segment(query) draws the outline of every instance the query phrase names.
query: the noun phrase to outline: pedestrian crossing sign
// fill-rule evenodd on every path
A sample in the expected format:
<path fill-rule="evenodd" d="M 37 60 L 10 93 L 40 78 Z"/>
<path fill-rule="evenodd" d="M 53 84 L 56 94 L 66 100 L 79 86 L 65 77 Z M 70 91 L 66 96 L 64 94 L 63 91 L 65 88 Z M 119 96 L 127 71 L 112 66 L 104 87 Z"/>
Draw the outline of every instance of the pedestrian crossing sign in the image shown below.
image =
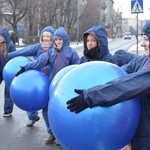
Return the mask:
<path fill-rule="evenodd" d="M 143 0 L 131 0 L 131 13 L 143 13 Z"/>

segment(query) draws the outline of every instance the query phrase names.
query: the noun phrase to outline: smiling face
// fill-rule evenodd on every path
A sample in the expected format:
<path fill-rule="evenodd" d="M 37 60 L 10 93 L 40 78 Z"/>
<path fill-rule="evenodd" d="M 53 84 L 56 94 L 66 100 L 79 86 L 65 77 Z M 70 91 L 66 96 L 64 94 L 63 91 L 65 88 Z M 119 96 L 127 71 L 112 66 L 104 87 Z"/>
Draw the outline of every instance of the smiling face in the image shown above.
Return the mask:
<path fill-rule="evenodd" d="M 86 42 L 86 46 L 89 51 L 91 49 L 97 47 L 97 40 L 93 35 L 89 34 L 88 33 L 86 41 L 84 42 Z"/>
<path fill-rule="evenodd" d="M 52 36 L 51 36 L 47 34 L 43 34 L 42 37 L 42 41 L 45 42 L 51 42 L 52 40 Z"/>
<path fill-rule="evenodd" d="M 58 49 L 61 49 L 63 45 L 63 40 L 60 38 L 55 38 L 55 44 Z"/>
<path fill-rule="evenodd" d="M 145 51 L 145 54 L 148 56 L 150 56 L 150 52 L 149 45 L 150 43 L 147 36 L 144 34 L 142 36 L 143 38 L 141 42 L 141 47 L 143 47 Z"/>

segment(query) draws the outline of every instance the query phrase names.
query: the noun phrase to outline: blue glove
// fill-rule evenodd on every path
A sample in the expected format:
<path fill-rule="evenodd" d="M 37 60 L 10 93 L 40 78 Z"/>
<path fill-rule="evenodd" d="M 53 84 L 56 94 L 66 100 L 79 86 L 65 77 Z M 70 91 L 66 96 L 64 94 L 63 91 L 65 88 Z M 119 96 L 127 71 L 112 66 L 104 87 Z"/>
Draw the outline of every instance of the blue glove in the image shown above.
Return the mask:
<path fill-rule="evenodd" d="M 79 96 L 75 97 L 65 103 L 68 105 L 67 108 L 68 109 L 72 112 L 75 112 L 76 114 L 80 112 L 89 107 L 85 100 L 84 99 L 83 90 L 79 90 L 75 89 L 74 91 L 79 94 L 81 94 Z"/>
<path fill-rule="evenodd" d="M 20 67 L 22 68 L 17 72 L 15 76 L 17 77 L 19 75 L 25 71 L 25 68 L 24 67 Z"/>

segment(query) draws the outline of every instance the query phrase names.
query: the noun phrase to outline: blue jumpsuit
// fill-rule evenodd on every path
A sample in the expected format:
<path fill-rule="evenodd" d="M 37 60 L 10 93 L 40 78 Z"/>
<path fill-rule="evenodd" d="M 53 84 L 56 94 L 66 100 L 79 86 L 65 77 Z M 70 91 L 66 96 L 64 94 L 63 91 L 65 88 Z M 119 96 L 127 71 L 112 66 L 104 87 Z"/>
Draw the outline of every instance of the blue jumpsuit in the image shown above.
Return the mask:
<path fill-rule="evenodd" d="M 45 52 L 41 46 L 41 44 L 39 43 L 35 44 L 34 44 L 26 47 L 20 50 L 10 53 L 9 53 L 8 57 L 10 58 L 8 59 L 11 59 L 18 56 L 33 56 L 33 59 L 36 60 L 41 54 L 45 53 Z M 53 27 L 49 26 L 46 27 L 41 31 L 40 36 L 40 40 L 42 37 L 43 32 L 48 31 L 46 32 L 50 32 L 53 36 L 54 35 L 54 31 Z M 29 112 L 31 111 L 27 112 L 27 113 L 29 120 L 31 120 L 35 119 L 38 114 L 38 112 L 36 111 Z M 43 66 L 45 67 L 38 69 L 40 70 L 45 74 L 48 76 L 49 76 L 50 70 L 50 68 L 48 64 L 47 66 Z M 49 48 L 48 50 L 51 51 L 51 50 L 53 46 L 53 43 Z"/>
<path fill-rule="evenodd" d="M 142 68 L 148 59 L 146 56 L 141 56 L 143 57 L 138 57 L 130 61 L 128 65 L 127 64 L 125 70 L 130 73 L 133 72 L 132 74 L 110 82 L 110 83 L 103 85 L 96 86 L 87 90 L 84 91 L 85 99 L 89 106 L 91 107 L 100 105 L 101 106 L 110 106 L 118 103 L 132 98 L 141 96 L 142 102 L 142 106 L 140 122 L 138 128 L 138 129 L 133 140 L 132 147 L 136 146 L 135 147 L 135 150 L 136 150 L 137 145 L 139 147 L 143 147 L 143 145 L 146 141 L 150 141 L 150 130 L 149 126 L 150 122 L 150 84 L 147 84 L 150 76 L 150 62 L 146 68 Z M 149 143 L 149 149 L 150 147 L 150 142 L 146 144 L 148 145 Z M 135 61 L 139 63 L 135 65 Z M 122 95 L 119 91 L 123 91 Z M 135 138 L 136 140 L 135 144 L 134 142 Z M 130 91 L 134 91 L 135 92 L 130 92 Z"/>
<path fill-rule="evenodd" d="M 4 113 L 11 113 L 13 110 L 13 104 L 12 100 L 10 96 L 10 92 L 9 88 L 5 83 L 4 96 Z M 0 35 L 2 35 L 5 40 L 6 44 L 7 53 L 9 53 L 15 51 L 16 51 L 16 47 L 15 46 L 11 40 L 10 35 L 7 29 L 5 28 L 1 28 L 0 31 Z M 3 78 L 1 76 L 1 82 Z M 6 61 L 7 63 L 7 60 Z"/>
<path fill-rule="evenodd" d="M 128 72 L 130 74 L 125 76 L 109 82 L 104 85 L 98 85 L 83 91 L 84 93 L 84 98 L 87 103 L 90 107 L 97 106 L 110 106 L 127 100 L 136 97 L 141 97 L 141 114 L 139 124 L 136 132 L 131 142 L 132 150 L 149 150 L 150 148 L 150 81 L 150 58 L 145 55 L 141 56 L 139 56 L 132 59 L 129 63 L 124 66 L 123 65 L 124 70 Z M 148 21 L 148 23 L 143 27 L 142 32 L 146 34 L 150 42 L 150 21 Z"/>

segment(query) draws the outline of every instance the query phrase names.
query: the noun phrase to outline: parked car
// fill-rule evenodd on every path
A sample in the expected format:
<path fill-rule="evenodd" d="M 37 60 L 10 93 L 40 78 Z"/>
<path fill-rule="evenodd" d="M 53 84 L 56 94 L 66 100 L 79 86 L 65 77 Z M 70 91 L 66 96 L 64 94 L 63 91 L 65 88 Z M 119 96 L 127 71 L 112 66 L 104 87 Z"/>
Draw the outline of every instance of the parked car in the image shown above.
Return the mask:
<path fill-rule="evenodd" d="M 124 34 L 124 38 L 123 36 L 124 40 L 127 39 L 131 39 L 132 37 L 131 32 L 125 32 Z"/>

